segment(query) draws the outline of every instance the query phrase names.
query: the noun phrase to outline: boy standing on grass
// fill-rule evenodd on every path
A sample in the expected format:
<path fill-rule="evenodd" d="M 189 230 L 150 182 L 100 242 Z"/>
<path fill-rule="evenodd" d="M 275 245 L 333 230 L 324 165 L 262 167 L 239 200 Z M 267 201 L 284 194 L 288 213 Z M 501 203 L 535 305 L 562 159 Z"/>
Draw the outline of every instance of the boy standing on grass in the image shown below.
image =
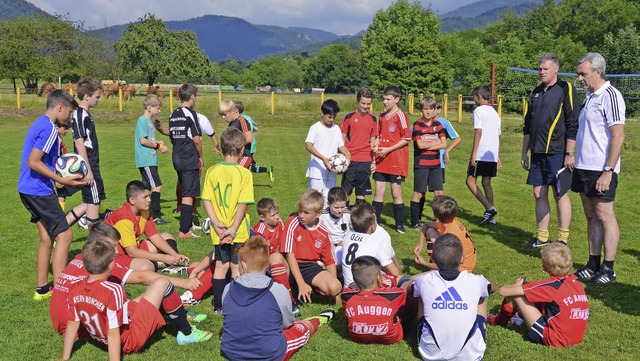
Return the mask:
<path fill-rule="evenodd" d="M 214 246 L 215 260 L 215 269 L 213 273 L 213 298 L 214 314 L 222 314 L 222 293 L 227 283 L 225 279 L 230 268 L 232 279 L 238 276 L 238 261 L 237 248 L 249 238 L 250 220 L 247 210 L 249 205 L 254 203 L 253 179 L 250 171 L 237 163 L 241 156 L 246 144 L 245 134 L 231 126 L 223 132 L 221 139 L 221 149 L 224 157 L 224 161 L 209 168 L 206 173 L 202 201 L 208 216 L 211 221 L 211 238 Z"/>
<path fill-rule="evenodd" d="M 374 198 L 372 204 L 376 213 L 377 222 L 380 223 L 387 182 L 390 184 L 393 201 L 393 212 L 396 231 L 402 234 L 406 233 L 404 226 L 404 205 L 402 196 L 401 185 L 405 180 L 408 174 L 408 145 L 412 138 L 407 117 L 398 106 L 401 94 L 400 88 L 393 86 L 389 86 L 383 90 L 383 105 L 386 111 L 379 116 L 379 130 L 380 138 L 375 160 L 376 166 L 373 177 L 376 183 Z"/>
<path fill-rule="evenodd" d="M 57 243 L 53 256 L 52 265 L 54 282 L 66 264 L 70 245 L 73 235 L 54 191 L 54 181 L 64 185 L 77 187 L 87 184 L 87 178 L 82 179 L 82 175 L 66 178 L 59 177 L 54 170 L 56 162 L 59 156 L 59 129 L 67 130 L 70 126 L 70 115 L 78 104 L 70 95 L 61 90 L 55 90 L 48 95 L 45 113 L 34 121 L 26 133 L 22 154 L 20 173 L 18 181 L 18 190 L 21 201 L 31 215 L 31 222 L 36 224 L 39 235 L 39 243 L 36 260 L 37 287 L 32 299 L 36 301 L 47 299 L 52 295 L 48 281 L 48 273 L 54 238 Z"/>
<path fill-rule="evenodd" d="M 251 128 L 252 136 L 252 140 L 250 148 L 251 158 L 251 164 L 249 168 L 251 172 L 256 173 L 264 173 L 266 172 L 271 182 L 274 182 L 273 166 L 261 166 L 257 165 L 254 157 L 257 147 L 257 143 L 256 139 L 255 134 L 258 130 L 256 122 L 248 115 L 244 111 L 244 102 L 236 100 L 235 103 L 239 113 L 241 117 L 245 119 L 249 124 Z"/>
<path fill-rule="evenodd" d="M 98 344 L 108 349 L 109 359 L 113 361 L 121 359 L 121 353 L 138 353 L 153 334 L 167 323 L 159 311 L 161 307 L 174 322 L 179 330 L 176 341 L 180 345 L 206 341 L 213 336 L 212 332 L 199 330 L 188 323 L 186 312 L 174 290 L 173 284 L 167 278 L 159 278 L 152 282 L 142 295 L 133 300 L 128 300 L 124 286 L 108 281 L 114 267 L 115 247 L 106 240 L 97 240 L 84 246 L 82 252 L 83 263 L 90 276 L 77 284 L 69 296 L 70 313 L 75 317 L 68 322 L 65 334 L 62 360 L 69 360 L 81 325 Z"/>
<path fill-rule="evenodd" d="M 179 238 L 193 238 L 197 236 L 192 233 L 194 201 L 200 194 L 200 176 L 199 171 L 203 164 L 201 130 L 197 118 L 197 113 L 192 109 L 197 101 L 197 88 L 191 84 L 183 84 L 180 88 L 178 93 L 181 101 L 181 106 L 174 110 L 169 119 L 169 134 L 173 147 L 172 158 L 175 171 L 176 170 L 181 188 L 182 199 L 180 217 Z"/>
<path fill-rule="evenodd" d="M 96 79 L 89 77 L 81 79 L 78 83 L 77 95 L 80 100 L 79 107 L 73 112 L 73 125 L 74 151 L 84 157 L 87 162 L 88 173 L 85 179 L 87 186 L 82 188 L 82 196 L 83 202 L 86 206 L 87 226 L 100 220 L 100 204 L 106 197 L 104 189 L 104 183 L 100 171 L 99 148 L 95 124 L 89 110 L 99 104 L 102 92 L 102 86 Z"/>
<path fill-rule="evenodd" d="M 456 217 L 458 210 L 457 202 L 452 198 L 444 195 L 435 197 L 432 203 L 432 209 L 436 222 L 429 222 L 424 224 L 421 229 L 418 244 L 414 249 L 415 260 L 417 264 L 425 266 L 430 270 L 437 270 L 438 268 L 433 259 L 433 243 L 442 234 L 455 234 L 461 242 L 463 247 L 463 253 L 464 259 L 459 268 L 460 271 L 465 270 L 471 273 L 475 267 L 477 255 L 475 246 L 466 228 Z M 427 247 L 428 261 L 421 255 L 426 240 Z"/>
<path fill-rule="evenodd" d="M 337 175 L 329 170 L 330 168 L 328 161 L 330 157 L 339 152 L 345 155 L 349 161 L 351 157 L 349 150 L 345 147 L 343 137 L 339 127 L 334 124 L 337 115 L 340 110 L 337 102 L 332 99 L 328 99 L 321 104 L 322 119 L 311 126 L 309 130 L 305 141 L 306 145 L 306 150 L 311 154 L 309 163 L 306 174 L 308 181 L 308 188 L 317 190 L 321 193 L 326 201 L 329 189 L 336 187 Z"/>
<path fill-rule="evenodd" d="M 139 117 L 136 125 L 134 146 L 136 166 L 139 170 L 142 177 L 142 181 L 151 191 L 151 202 L 150 211 L 155 223 L 159 225 L 165 225 L 170 223 L 161 218 L 160 209 L 160 193 L 162 189 L 162 184 L 158 170 L 158 160 L 157 149 L 165 155 L 170 149 L 161 141 L 157 139 L 153 121 L 155 121 L 159 115 L 162 102 L 156 95 L 151 94 L 145 97 L 143 104 L 145 110 L 143 115 Z"/>
<path fill-rule="evenodd" d="M 446 136 L 444 128 L 437 120 L 437 102 L 433 97 L 428 96 L 421 98 L 420 102 L 422 117 L 415 122 L 412 128 L 412 138 L 414 142 L 414 190 L 410 205 L 411 220 L 410 220 L 412 228 L 417 229 L 421 228 L 422 207 L 427 189 L 432 192 L 437 196 L 443 194 L 443 182 L 442 169 L 440 163 L 440 156 L 439 149 L 446 149 Z"/>
<path fill-rule="evenodd" d="M 219 107 L 219 115 L 221 115 L 224 121 L 228 123 L 230 128 L 235 128 L 242 132 L 242 133 L 245 138 L 244 146 L 237 163 L 245 168 L 249 169 L 252 163 L 251 144 L 253 140 L 253 135 L 251 125 L 246 119 L 242 117 L 235 103 L 230 100 L 223 100 Z"/>
<path fill-rule="evenodd" d="M 229 360 L 288 360 L 307 343 L 320 326 L 332 320 L 335 314 L 333 310 L 325 310 L 316 316 L 300 321 L 294 322 L 288 292 L 281 284 L 276 283 L 266 275 L 269 262 L 269 245 L 264 238 L 255 236 L 248 239 L 239 249 L 237 254 L 241 274 L 224 289 L 223 308 L 224 317 L 220 347 L 222 356 Z"/>
<path fill-rule="evenodd" d="M 418 339 L 418 352 L 423 360 L 482 360 L 486 347 L 487 299 L 494 286 L 485 277 L 458 270 L 463 258 L 463 248 L 459 239 L 454 234 L 445 234 L 435 239 L 433 256 L 439 270 L 427 273 L 417 278 L 414 283 L 414 297 L 420 297 L 421 305 L 419 312 Z"/>
<path fill-rule="evenodd" d="M 505 297 L 500 310 L 497 316 L 489 315 L 489 324 L 505 327 L 517 311 L 529 330 L 526 336 L 534 343 L 557 347 L 566 347 L 578 344 L 582 342 L 587 327 L 589 312 L 589 303 L 583 287 L 574 274 L 570 273 L 573 263 L 571 252 L 567 246 L 559 243 L 553 243 L 544 248 L 541 252 L 543 270 L 549 274 L 550 278 L 529 283 L 525 283 L 525 279 L 521 277 L 517 279 L 515 284 L 502 286 L 499 291 L 500 295 Z"/>
<path fill-rule="evenodd" d="M 491 98 L 491 92 L 489 88 L 485 86 L 481 86 L 474 89 L 474 100 L 477 106 L 473 113 L 474 131 L 474 139 L 467 175 L 466 183 L 470 191 L 476 198 L 486 209 L 480 224 L 495 224 L 494 216 L 498 213 L 494 206 L 494 196 L 491 182 L 492 178 L 496 176 L 498 170 L 501 166 L 499 155 L 499 151 L 501 130 L 501 121 L 498 114 L 489 102 Z M 482 176 L 482 185 L 484 192 L 477 186 L 477 177 Z"/>
<path fill-rule="evenodd" d="M 378 145 L 378 136 L 379 132 L 376 117 L 370 113 L 370 109 L 374 96 L 374 92 L 367 88 L 361 88 L 357 93 L 358 109 L 346 114 L 340 126 L 343 136 L 345 145 L 351 154 L 351 161 L 347 170 L 343 175 L 341 186 L 346 192 L 349 199 L 355 187 L 356 200 L 356 204 L 365 201 L 365 196 L 372 194 L 370 176 L 375 167 L 372 156 L 376 153 Z"/>

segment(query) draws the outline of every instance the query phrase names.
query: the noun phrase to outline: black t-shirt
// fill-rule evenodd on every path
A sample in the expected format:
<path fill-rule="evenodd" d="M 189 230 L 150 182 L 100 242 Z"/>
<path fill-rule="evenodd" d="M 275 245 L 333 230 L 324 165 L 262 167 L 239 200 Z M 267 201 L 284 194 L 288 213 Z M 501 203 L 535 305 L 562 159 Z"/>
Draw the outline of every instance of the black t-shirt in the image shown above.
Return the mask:
<path fill-rule="evenodd" d="M 78 139 L 83 139 L 87 154 L 89 164 L 92 168 L 99 164 L 99 155 L 98 140 L 95 128 L 95 124 L 90 113 L 84 109 L 79 107 L 73 112 L 72 129 L 74 144 L 74 152 L 77 152 L 77 148 L 74 141 Z"/>
<path fill-rule="evenodd" d="M 199 155 L 193 140 L 194 136 L 201 136 L 201 130 L 197 118 L 197 113 L 192 109 L 185 107 L 178 107 L 171 115 L 169 119 L 169 128 L 170 132 L 169 136 L 173 146 L 172 157 L 174 168 L 178 171 L 191 170 L 198 169 L 198 165 Z"/>

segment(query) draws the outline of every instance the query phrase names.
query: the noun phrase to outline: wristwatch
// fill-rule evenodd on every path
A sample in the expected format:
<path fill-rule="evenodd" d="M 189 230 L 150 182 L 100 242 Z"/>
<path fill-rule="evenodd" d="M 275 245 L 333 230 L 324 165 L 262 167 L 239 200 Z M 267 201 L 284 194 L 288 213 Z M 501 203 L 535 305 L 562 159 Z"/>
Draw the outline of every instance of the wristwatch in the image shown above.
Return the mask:
<path fill-rule="evenodd" d="M 565 156 L 574 157 L 574 152 L 565 152 Z"/>
<path fill-rule="evenodd" d="M 613 168 L 609 166 L 605 166 L 604 169 L 605 172 L 609 172 L 613 173 L 614 172 L 614 168 Z"/>

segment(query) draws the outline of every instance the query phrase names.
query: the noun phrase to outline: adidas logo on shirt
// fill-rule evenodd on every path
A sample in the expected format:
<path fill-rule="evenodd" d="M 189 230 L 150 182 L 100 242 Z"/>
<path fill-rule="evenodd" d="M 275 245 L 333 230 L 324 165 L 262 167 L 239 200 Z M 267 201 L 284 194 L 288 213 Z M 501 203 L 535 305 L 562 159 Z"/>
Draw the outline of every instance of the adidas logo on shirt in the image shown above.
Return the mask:
<path fill-rule="evenodd" d="M 431 306 L 435 310 L 468 310 L 468 303 L 464 302 L 459 294 L 454 287 L 449 287 L 448 289 L 435 299 Z"/>

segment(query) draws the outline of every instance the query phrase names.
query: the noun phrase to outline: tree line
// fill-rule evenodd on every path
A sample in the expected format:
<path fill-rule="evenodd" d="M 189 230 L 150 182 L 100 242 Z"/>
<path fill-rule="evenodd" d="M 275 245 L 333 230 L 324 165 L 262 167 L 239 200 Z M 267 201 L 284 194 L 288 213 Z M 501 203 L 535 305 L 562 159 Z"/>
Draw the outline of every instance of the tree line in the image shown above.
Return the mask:
<path fill-rule="evenodd" d="M 511 67 L 536 69 L 538 56 L 549 51 L 556 53 L 561 61 L 561 71 L 574 72 L 575 62 L 588 51 L 600 51 L 608 61 L 607 73 L 640 73 L 640 1 L 636 0 L 546 0 L 544 4 L 522 15 L 512 12 L 505 13 L 498 22 L 479 29 L 441 34 L 439 16 L 429 7 L 424 7 L 417 1 L 398 0 L 388 8 L 377 12 L 359 45 L 329 45 L 309 57 L 298 55 L 272 56 L 250 61 L 229 58 L 220 62 L 211 62 L 198 45 L 195 34 L 189 31 L 173 31 L 160 19 L 149 13 L 135 23 L 130 23 L 119 40 L 110 44 L 82 28 L 82 24 L 70 21 L 62 17 L 50 18 L 42 16 L 22 17 L 0 22 L 0 77 L 13 80 L 13 85 L 27 88 L 38 80 L 57 80 L 60 76 L 64 82 L 74 82 L 87 74 L 100 79 L 124 79 L 130 82 L 153 84 L 190 82 L 203 84 L 244 85 L 246 89 L 267 85 L 284 89 L 320 87 L 331 93 L 352 92 L 365 84 L 378 91 L 393 83 L 408 93 L 469 93 L 473 87 L 489 83 L 491 63 L 496 63 L 499 72 Z"/>

